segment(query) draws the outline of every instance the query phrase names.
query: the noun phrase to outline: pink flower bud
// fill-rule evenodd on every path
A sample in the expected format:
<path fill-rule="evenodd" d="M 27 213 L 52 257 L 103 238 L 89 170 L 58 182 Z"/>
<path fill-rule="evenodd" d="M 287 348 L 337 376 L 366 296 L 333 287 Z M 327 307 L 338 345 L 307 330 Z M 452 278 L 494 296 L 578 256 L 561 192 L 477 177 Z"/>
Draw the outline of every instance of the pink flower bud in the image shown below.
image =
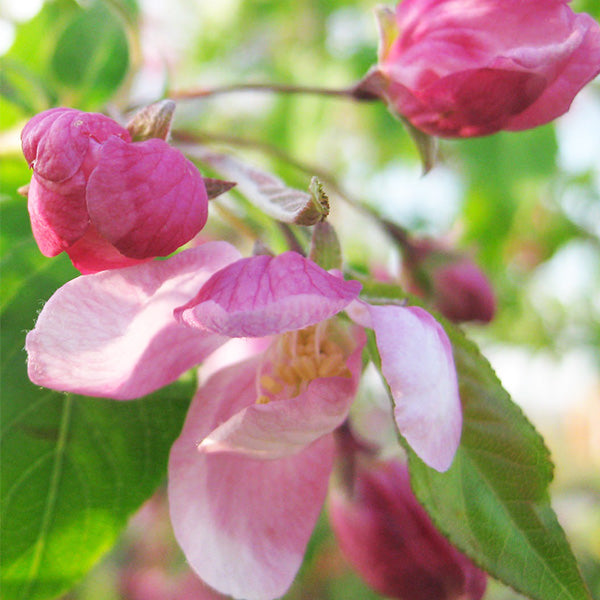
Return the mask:
<path fill-rule="evenodd" d="M 408 273 L 408 285 L 412 292 L 430 298 L 435 308 L 450 320 L 455 322 L 478 321 L 487 323 L 495 316 L 496 304 L 494 292 L 487 278 L 478 266 L 467 256 L 445 247 L 443 243 L 425 238 L 421 239 L 414 239 L 404 236 L 402 242 L 405 254 L 405 263 Z"/>
<path fill-rule="evenodd" d="M 442 266 L 433 272 L 433 292 L 435 306 L 445 317 L 454 322 L 477 321 L 487 323 L 494 317 L 496 305 L 494 294 L 489 282 L 480 269 L 468 258 L 460 258 L 455 262 Z"/>
<path fill-rule="evenodd" d="M 396 459 L 383 462 L 357 462 L 353 487 L 333 490 L 330 500 L 330 520 L 342 551 L 354 567 L 371 587 L 384 596 L 406 600 L 479 600 L 486 590 L 486 574 L 476 567 L 441 535 L 411 491 L 407 467 Z"/>
<path fill-rule="evenodd" d="M 395 16 L 388 10 L 381 13 L 381 37 L 378 72 L 379 95 L 385 97 L 391 108 L 423 132 L 443 137 L 469 137 L 490 134 L 500 130 L 514 131 L 532 128 L 551 121 L 567 111 L 575 95 L 600 72 L 600 27 L 588 14 L 574 14 L 565 0 L 403 0 L 396 8 Z"/>
<path fill-rule="evenodd" d="M 34 174 L 28 191 L 28 206 L 34 236 L 42 253 L 52 257 L 66 250 L 77 269 L 86 273 L 125 266 L 172 253 L 201 230 L 207 219 L 207 195 L 203 180 L 196 167 L 178 151 L 159 138 L 132 143 L 128 131 L 106 116 L 65 108 L 55 108 L 38 114 L 28 122 L 22 133 L 23 153 Z"/>

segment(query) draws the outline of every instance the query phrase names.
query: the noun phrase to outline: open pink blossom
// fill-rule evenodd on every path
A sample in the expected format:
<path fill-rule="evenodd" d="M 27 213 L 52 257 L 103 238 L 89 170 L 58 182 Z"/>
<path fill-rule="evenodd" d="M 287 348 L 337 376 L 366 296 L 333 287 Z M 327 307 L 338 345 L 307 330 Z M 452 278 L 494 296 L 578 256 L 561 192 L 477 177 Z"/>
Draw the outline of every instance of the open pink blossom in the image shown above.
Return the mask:
<path fill-rule="evenodd" d="M 357 389 L 365 336 L 362 328 L 333 317 L 346 309 L 358 324 L 374 329 L 384 374 L 396 403 L 395 416 L 400 431 L 423 460 L 440 471 L 448 468 L 459 442 L 462 418 L 450 343 L 438 323 L 422 309 L 397 306 L 372 306 L 358 299 L 361 285 L 327 272 L 297 253 L 239 259 L 234 250 L 225 243 L 207 243 L 164 261 L 84 276 L 65 285 L 48 301 L 27 341 L 30 378 L 36 383 L 61 390 L 124 399 L 142 395 L 173 380 L 229 338 L 272 336 L 268 348 L 241 362 L 217 371 L 200 387 L 192 403 L 181 435 L 172 448 L 169 466 L 169 495 L 174 532 L 191 566 L 211 587 L 230 595 L 256 600 L 280 597 L 293 581 L 325 496 L 334 454 L 332 432 L 344 422 Z"/>
<path fill-rule="evenodd" d="M 153 257 L 168 255 L 188 241 L 201 230 L 207 220 L 207 194 L 203 180 L 196 167 L 179 152 L 158 138 L 132 143 L 128 131 L 106 116 L 67 108 L 56 108 L 42 112 L 30 120 L 21 133 L 24 156 L 34 173 L 28 191 L 28 205 L 33 233 L 41 252 L 47 256 L 54 256 L 66 250 L 77 269 L 86 273 L 135 264 Z"/>
<path fill-rule="evenodd" d="M 547 123 L 565 113 L 579 90 L 600 72 L 600 27 L 588 14 L 574 14 L 565 0 L 404 0 L 397 5 L 395 15 L 382 12 L 382 40 L 380 45 L 378 91 L 394 110 L 423 132 L 444 137 L 467 137 L 491 134 L 499 130 L 524 130 Z"/>

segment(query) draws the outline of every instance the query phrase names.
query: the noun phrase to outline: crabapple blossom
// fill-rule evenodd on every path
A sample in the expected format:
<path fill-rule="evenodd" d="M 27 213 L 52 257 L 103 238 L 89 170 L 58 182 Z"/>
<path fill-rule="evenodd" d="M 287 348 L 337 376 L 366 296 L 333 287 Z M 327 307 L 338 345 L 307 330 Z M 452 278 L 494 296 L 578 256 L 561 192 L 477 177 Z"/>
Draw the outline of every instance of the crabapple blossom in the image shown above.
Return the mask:
<path fill-rule="evenodd" d="M 367 78 L 362 86 L 387 100 L 391 109 L 406 119 L 415 127 L 429 134 L 444 137 L 467 137 L 491 134 L 500 130 L 518 131 L 535 127 L 549 122 L 566 112 L 576 94 L 600 72 L 600 26 L 587 14 L 575 14 L 564 0 L 402 0 L 394 12 L 386 8 L 380 13 L 381 39 L 376 77 Z"/>
<path fill-rule="evenodd" d="M 42 253 L 47 256 L 54 256 L 65 250 L 75 265 L 83 274 L 135 264 L 153 257 L 168 255 L 195 236 L 207 221 L 207 195 L 203 180 L 196 167 L 179 152 L 160 139 L 132 142 L 128 131 L 107 116 L 65 108 L 54 108 L 38 114 L 29 121 L 21 133 L 23 152 L 33 174 L 28 190 L 28 207 L 34 236 Z"/>
<path fill-rule="evenodd" d="M 326 271 L 296 252 L 240 258 L 236 250 L 224 242 L 210 242 L 161 261 L 79 277 L 59 289 L 43 308 L 34 330 L 27 337 L 30 377 L 35 383 L 60 390 L 123 399 L 138 397 L 171 382 L 231 338 L 266 338 L 266 351 L 257 346 L 249 358 L 217 371 L 198 388 L 181 435 L 172 448 L 169 466 L 169 498 L 173 528 L 191 566 L 208 585 L 223 593 L 254 600 L 280 597 L 293 581 L 325 497 L 334 454 L 333 433 L 346 419 L 360 379 L 366 327 L 374 330 L 381 361 L 381 367 L 395 401 L 395 418 L 399 429 L 416 453 L 434 469 L 447 470 L 459 443 L 462 417 L 452 352 L 448 338 L 437 322 L 424 309 L 394 305 L 374 306 L 359 299 L 360 283 Z M 344 309 L 356 324 L 337 317 Z"/>

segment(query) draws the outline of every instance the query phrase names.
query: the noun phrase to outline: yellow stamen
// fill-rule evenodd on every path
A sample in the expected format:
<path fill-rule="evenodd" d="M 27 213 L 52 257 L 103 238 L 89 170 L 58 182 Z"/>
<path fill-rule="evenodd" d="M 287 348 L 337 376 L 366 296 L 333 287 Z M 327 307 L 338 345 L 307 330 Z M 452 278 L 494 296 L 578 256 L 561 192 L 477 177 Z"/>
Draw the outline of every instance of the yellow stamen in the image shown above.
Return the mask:
<path fill-rule="evenodd" d="M 268 352 L 265 362 L 268 366 L 268 373 L 261 374 L 258 380 L 257 403 L 266 403 L 278 397 L 292 398 L 304 391 L 310 382 L 317 378 L 338 376 L 347 377 L 352 376 L 345 362 L 347 355 L 338 344 L 326 336 L 329 326 L 329 322 L 325 322 L 302 330 L 282 334 Z"/>
<path fill-rule="evenodd" d="M 269 375 L 264 374 L 260 378 L 260 385 L 263 389 L 272 394 L 277 394 L 283 390 L 283 385 L 279 382 Z"/>

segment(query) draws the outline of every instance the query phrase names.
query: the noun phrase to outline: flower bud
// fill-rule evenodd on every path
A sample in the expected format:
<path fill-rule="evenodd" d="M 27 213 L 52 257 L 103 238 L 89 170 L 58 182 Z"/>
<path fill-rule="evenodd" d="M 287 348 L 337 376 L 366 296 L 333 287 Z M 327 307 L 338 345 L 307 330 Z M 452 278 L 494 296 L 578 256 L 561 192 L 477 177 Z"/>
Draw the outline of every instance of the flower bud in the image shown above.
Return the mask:
<path fill-rule="evenodd" d="M 458 257 L 456 261 L 440 267 L 432 273 L 434 301 L 437 308 L 445 317 L 454 322 L 476 321 L 485 322 L 491 321 L 495 313 L 495 299 L 492 288 L 484 274 L 470 259 Z"/>
<path fill-rule="evenodd" d="M 405 255 L 405 266 L 409 275 L 409 287 L 413 293 L 431 298 L 435 308 L 451 321 L 456 322 L 479 321 L 485 323 L 491 321 L 494 316 L 496 308 L 495 296 L 490 283 L 482 271 L 468 256 L 446 248 L 441 243 L 426 239 L 414 239 L 404 236 L 402 242 Z"/>
<path fill-rule="evenodd" d="M 575 95 L 600 72 L 600 27 L 588 14 L 575 14 L 564 0 L 479 0 L 475 3 L 469 0 L 405 0 L 398 4 L 394 15 L 389 9 L 380 12 L 380 32 L 378 95 L 386 100 L 392 110 L 409 121 L 415 127 L 429 134 L 444 137 L 470 137 L 490 134 L 502 130 L 518 131 L 538 126 L 551 121 L 567 111 Z"/>
<path fill-rule="evenodd" d="M 42 112 L 29 121 L 21 133 L 23 152 L 33 174 L 27 193 L 32 230 L 41 252 L 47 256 L 54 256 L 63 251 L 67 252 L 76 268 L 85 273 L 126 266 L 158 256 L 166 256 L 194 237 L 206 223 L 208 198 L 202 177 L 191 162 L 164 141 L 156 138 L 133 143 L 128 131 L 107 116 L 65 108 L 56 108 Z"/>
<path fill-rule="evenodd" d="M 354 471 L 353 485 L 334 489 L 330 497 L 330 521 L 342 551 L 352 565 L 371 587 L 384 596 L 406 600 L 479 600 L 486 590 L 486 575 L 447 541 L 435 527 L 426 512 L 418 502 L 411 489 L 406 465 L 398 460 L 358 462 Z"/>

